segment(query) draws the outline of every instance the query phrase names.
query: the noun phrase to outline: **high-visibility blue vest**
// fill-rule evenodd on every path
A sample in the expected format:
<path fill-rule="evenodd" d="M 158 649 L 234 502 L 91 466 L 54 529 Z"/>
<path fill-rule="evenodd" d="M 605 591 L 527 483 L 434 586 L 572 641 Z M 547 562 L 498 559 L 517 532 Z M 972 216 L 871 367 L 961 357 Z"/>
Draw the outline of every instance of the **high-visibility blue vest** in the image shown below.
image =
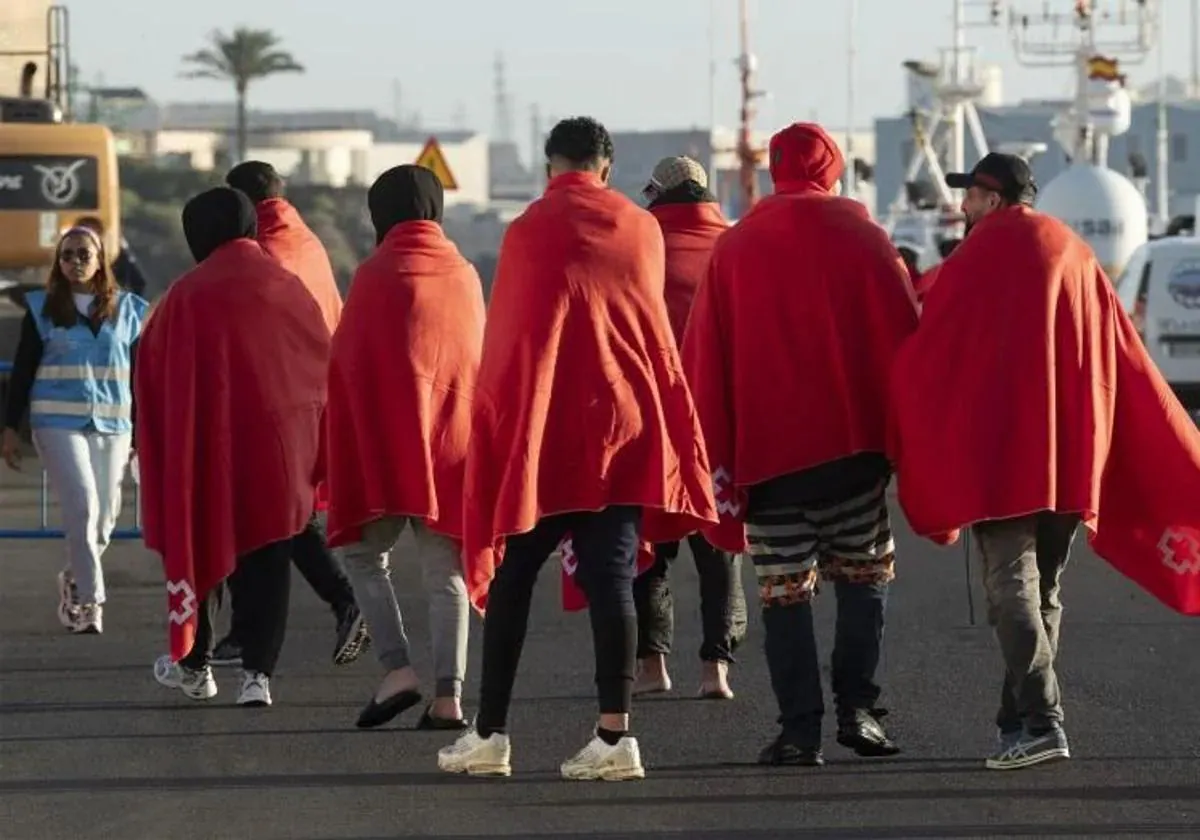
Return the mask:
<path fill-rule="evenodd" d="M 56 326 L 43 312 L 46 296 L 44 290 L 26 294 L 27 304 L 43 343 L 43 353 L 30 394 L 30 423 L 33 428 L 88 429 L 113 434 L 132 431 L 131 347 L 140 334 L 149 306 L 147 301 L 137 295 L 120 291 L 115 319 L 104 321 L 95 335 L 82 316 L 70 327 Z"/>

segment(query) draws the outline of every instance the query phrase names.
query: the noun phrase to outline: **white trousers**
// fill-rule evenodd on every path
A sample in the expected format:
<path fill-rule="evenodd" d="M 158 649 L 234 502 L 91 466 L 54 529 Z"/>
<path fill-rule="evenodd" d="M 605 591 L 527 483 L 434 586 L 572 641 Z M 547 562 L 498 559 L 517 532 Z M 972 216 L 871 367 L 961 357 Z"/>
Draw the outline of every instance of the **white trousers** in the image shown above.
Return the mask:
<path fill-rule="evenodd" d="M 106 597 L 101 560 L 119 516 L 122 502 L 122 479 L 129 459 L 132 439 L 130 434 L 106 434 L 91 430 L 40 428 L 33 431 L 33 438 L 51 487 L 59 501 L 66 538 L 68 561 L 74 577 L 80 604 L 104 604 Z"/>

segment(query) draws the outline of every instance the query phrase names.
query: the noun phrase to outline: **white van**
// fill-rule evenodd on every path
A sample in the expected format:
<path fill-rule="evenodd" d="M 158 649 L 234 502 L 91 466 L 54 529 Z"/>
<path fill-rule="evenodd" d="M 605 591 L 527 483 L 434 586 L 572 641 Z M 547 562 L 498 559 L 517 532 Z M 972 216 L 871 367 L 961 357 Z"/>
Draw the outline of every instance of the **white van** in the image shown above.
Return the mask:
<path fill-rule="evenodd" d="M 1146 242 L 1135 251 L 1116 283 L 1116 290 L 1124 308 L 1132 317 L 1152 358 L 1185 407 L 1196 417 L 1200 417 L 1200 237 L 1172 236 Z"/>

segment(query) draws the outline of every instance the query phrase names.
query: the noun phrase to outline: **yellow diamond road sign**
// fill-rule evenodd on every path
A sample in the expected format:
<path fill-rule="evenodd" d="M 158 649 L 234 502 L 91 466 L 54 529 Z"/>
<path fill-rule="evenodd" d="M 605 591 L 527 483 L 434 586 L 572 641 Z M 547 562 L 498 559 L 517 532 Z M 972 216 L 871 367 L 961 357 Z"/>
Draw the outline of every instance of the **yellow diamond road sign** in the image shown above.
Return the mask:
<path fill-rule="evenodd" d="M 439 143 L 435 137 L 430 137 L 416 160 L 415 164 L 431 170 L 438 178 L 442 184 L 444 189 L 449 191 L 457 189 L 457 183 L 449 167 Z"/>

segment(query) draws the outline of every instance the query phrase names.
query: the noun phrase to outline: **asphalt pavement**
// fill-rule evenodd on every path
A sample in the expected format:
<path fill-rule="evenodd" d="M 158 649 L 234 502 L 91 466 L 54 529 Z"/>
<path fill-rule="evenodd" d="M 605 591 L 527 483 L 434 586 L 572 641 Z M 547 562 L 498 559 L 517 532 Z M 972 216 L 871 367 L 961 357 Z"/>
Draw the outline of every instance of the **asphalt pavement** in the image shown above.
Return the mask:
<path fill-rule="evenodd" d="M 677 627 L 673 694 L 635 702 L 634 714 L 648 775 L 641 783 L 562 782 L 556 766 L 585 743 L 594 720 L 591 643 L 586 616 L 560 612 L 556 570 L 543 571 L 511 716 L 514 776 L 504 780 L 474 780 L 438 773 L 434 754 L 454 735 L 411 731 L 420 708 L 383 730 L 359 732 L 353 724 L 382 672 L 370 653 L 349 667 L 332 666 L 333 617 L 295 574 L 289 634 L 270 709 L 237 708 L 237 672 L 218 668 L 219 695 L 199 704 L 155 684 L 150 665 L 166 644 L 163 579 L 157 559 L 132 541 L 115 545 L 106 557 L 109 596 L 103 636 L 70 637 L 56 621 L 54 574 L 63 562 L 61 543 L 0 540 L 0 839 L 15 840 L 85 837 L 91 840 L 376 840 L 405 837 L 681 838 L 764 838 L 1200 837 L 1200 623 L 1167 612 L 1079 545 L 1066 576 L 1061 672 L 1073 758 L 1068 762 L 1020 771 L 987 771 L 982 759 L 994 743 L 992 720 L 1001 678 L 999 654 L 985 624 L 977 573 L 973 578 L 976 624 L 971 624 L 963 548 L 939 549 L 910 535 L 899 518 L 899 576 L 892 593 L 882 678 L 888 726 L 905 751 L 894 759 L 863 761 L 838 746 L 826 726 L 826 768 L 776 770 L 755 765 L 756 752 L 774 736 L 776 713 L 762 654 L 762 630 L 756 611 L 732 678 L 737 697 L 729 702 L 697 700 L 700 644 L 696 576 L 685 554 L 676 567 Z M 425 617 L 410 543 L 395 560 L 395 575 L 423 677 L 430 678 Z M 7 528 L 36 522 L 32 463 L 21 476 L 0 472 L 0 522 Z M 474 708 L 478 678 L 479 622 L 473 619 L 467 714 Z M 833 600 L 822 595 L 819 612 L 827 661 Z M 747 569 L 747 594 L 754 603 L 753 575 Z"/>

